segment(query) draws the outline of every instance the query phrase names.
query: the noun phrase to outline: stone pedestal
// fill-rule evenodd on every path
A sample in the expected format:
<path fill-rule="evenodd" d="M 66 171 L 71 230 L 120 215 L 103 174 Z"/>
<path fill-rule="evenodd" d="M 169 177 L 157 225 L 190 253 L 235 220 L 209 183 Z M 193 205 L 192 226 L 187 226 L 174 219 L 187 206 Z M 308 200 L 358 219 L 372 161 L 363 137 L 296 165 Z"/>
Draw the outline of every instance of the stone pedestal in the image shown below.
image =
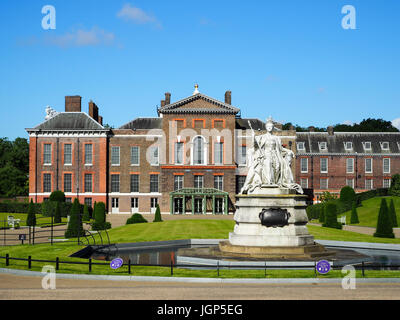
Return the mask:
<path fill-rule="evenodd" d="M 306 226 L 308 220 L 306 212 L 306 196 L 302 195 L 296 195 L 294 190 L 274 188 L 262 188 L 254 193 L 247 195 L 239 195 L 236 204 L 236 212 L 234 218 L 236 225 L 233 233 L 230 233 L 229 239 L 230 245 L 243 246 L 266 247 L 296 247 L 314 244 L 314 238 L 310 235 Z M 287 211 L 290 215 L 287 226 L 280 227 L 267 227 L 262 225 L 259 215 L 262 209 L 279 208 Z"/>

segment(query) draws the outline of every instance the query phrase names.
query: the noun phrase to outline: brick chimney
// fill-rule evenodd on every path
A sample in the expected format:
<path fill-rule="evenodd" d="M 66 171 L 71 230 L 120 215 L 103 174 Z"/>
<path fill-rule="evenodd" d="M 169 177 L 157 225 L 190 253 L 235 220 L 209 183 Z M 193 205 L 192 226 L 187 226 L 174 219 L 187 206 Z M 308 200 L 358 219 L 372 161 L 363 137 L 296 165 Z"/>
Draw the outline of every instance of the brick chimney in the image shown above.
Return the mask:
<path fill-rule="evenodd" d="M 81 100 L 82 100 L 81 96 L 66 96 L 65 99 L 65 112 L 81 112 Z"/>
<path fill-rule="evenodd" d="M 278 129 L 282 130 L 283 126 L 281 123 L 276 122 L 275 124 L 274 122 L 274 126 Z"/>
<path fill-rule="evenodd" d="M 165 92 L 165 105 L 169 105 L 171 102 L 171 93 L 167 92 L 166 94 Z"/>
<path fill-rule="evenodd" d="M 92 101 L 90 101 L 89 104 L 89 114 L 94 120 L 98 122 L 99 120 L 99 109 L 96 104 Z"/>
<path fill-rule="evenodd" d="M 98 116 L 98 123 L 101 125 L 103 125 L 103 117 L 102 116 Z"/>
<path fill-rule="evenodd" d="M 164 107 L 166 105 L 166 101 L 165 100 L 161 100 L 161 107 Z"/>
<path fill-rule="evenodd" d="M 225 96 L 225 103 L 231 105 L 232 101 L 232 92 L 230 91 L 226 91 Z"/>
<path fill-rule="evenodd" d="M 331 136 L 335 135 L 334 134 L 334 127 L 332 126 L 328 126 L 327 129 L 328 134 Z"/>
<path fill-rule="evenodd" d="M 315 132 L 315 127 L 314 126 L 310 126 L 309 128 L 308 126 L 308 131 L 311 132 Z"/>

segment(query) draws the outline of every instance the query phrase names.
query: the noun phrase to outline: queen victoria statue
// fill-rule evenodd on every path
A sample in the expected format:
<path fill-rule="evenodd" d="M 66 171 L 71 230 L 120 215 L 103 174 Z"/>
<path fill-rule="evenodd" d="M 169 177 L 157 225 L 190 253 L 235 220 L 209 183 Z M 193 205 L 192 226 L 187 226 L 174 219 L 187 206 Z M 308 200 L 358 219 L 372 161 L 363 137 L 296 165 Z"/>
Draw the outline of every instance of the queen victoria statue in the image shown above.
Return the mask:
<path fill-rule="evenodd" d="M 271 118 L 269 118 L 266 123 L 266 133 L 257 137 L 252 129 L 252 134 L 253 146 L 249 151 L 249 169 L 244 186 L 241 191 L 241 194 L 250 194 L 262 188 L 283 188 L 295 190 L 303 195 L 302 187 L 294 182 L 291 166 L 292 161 L 294 157 L 294 153 L 290 150 L 282 147 L 281 139 L 277 136 L 273 135 L 274 124 Z"/>

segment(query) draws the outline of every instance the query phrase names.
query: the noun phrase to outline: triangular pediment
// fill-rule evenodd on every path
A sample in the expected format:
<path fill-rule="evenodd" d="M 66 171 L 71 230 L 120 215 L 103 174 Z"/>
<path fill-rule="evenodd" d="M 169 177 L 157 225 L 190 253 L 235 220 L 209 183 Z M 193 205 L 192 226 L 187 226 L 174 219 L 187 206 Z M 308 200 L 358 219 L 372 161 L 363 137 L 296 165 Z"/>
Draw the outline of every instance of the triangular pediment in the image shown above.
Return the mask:
<path fill-rule="evenodd" d="M 237 114 L 240 110 L 230 105 L 217 100 L 200 93 L 197 94 L 174 103 L 165 106 L 160 108 L 159 112 L 164 114 L 168 114 L 175 113 L 173 114 L 182 113 L 192 113 L 231 114 Z"/>

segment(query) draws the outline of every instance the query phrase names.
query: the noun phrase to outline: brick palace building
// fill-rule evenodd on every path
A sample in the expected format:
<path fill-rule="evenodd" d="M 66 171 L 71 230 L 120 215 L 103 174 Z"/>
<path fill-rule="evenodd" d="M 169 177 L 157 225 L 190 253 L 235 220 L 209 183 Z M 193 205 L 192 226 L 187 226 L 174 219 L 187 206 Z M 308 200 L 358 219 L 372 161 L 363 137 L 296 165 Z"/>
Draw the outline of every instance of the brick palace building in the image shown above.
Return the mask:
<path fill-rule="evenodd" d="M 265 133 L 265 121 L 241 118 L 241 110 L 231 104 L 231 91 L 226 91 L 224 103 L 199 92 L 197 86 L 193 95 L 173 103 L 168 92 L 157 111 L 159 116 L 152 118 L 137 118 L 116 129 L 105 128 L 97 105 L 90 100 L 88 114 L 81 111 L 81 96 L 66 96 L 65 101 L 65 112 L 50 113 L 44 122 L 28 130 L 30 143 L 29 197 L 35 202 L 42 202 L 49 198 L 51 191 L 64 190 L 68 202 L 78 198 L 81 202 L 92 206 L 96 200 L 106 203 L 109 213 L 152 213 L 158 203 L 163 213 L 185 214 L 226 214 L 234 212 L 235 196 L 243 185 L 247 172 L 247 153 L 251 143 L 251 128 L 258 134 Z M 400 133 L 334 133 L 330 126 L 327 133 L 306 132 L 302 133 L 291 130 L 282 130 L 282 124 L 276 123 L 276 134 L 280 136 L 285 147 L 294 151 L 297 156 L 292 166 L 296 182 L 313 191 L 316 199 L 321 192 L 328 191 L 338 193 L 344 185 L 351 185 L 359 192 L 374 188 L 389 187 L 391 175 L 400 172 Z"/>

